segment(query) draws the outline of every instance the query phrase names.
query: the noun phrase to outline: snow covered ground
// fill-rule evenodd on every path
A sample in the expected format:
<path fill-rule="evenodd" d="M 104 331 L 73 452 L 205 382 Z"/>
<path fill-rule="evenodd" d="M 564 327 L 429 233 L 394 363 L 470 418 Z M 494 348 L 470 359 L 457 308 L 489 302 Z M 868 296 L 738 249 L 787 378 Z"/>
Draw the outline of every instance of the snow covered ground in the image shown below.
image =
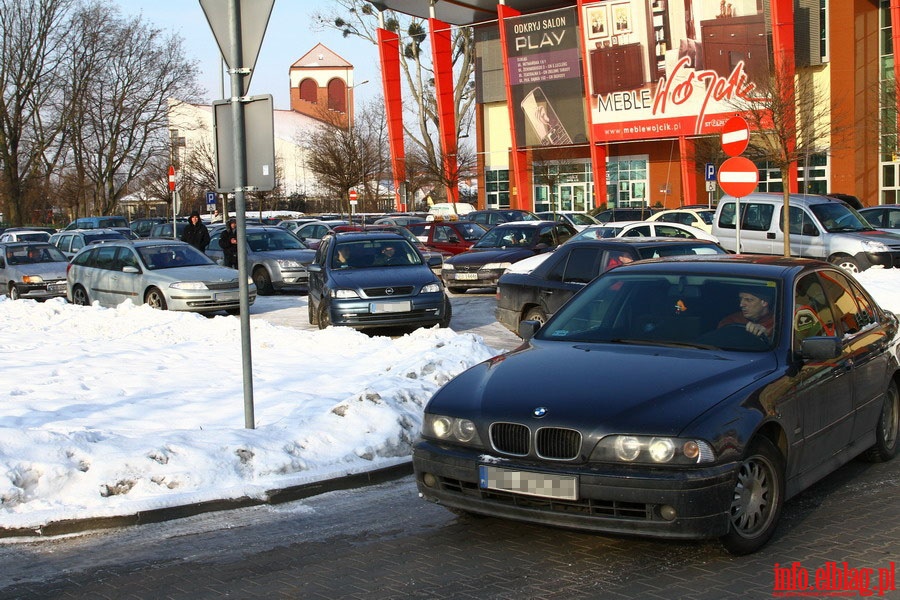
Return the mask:
<path fill-rule="evenodd" d="M 239 318 L 155 311 L 125 304 L 115 309 L 72 306 L 59 299 L 42 303 L 0 297 L 0 394 L 6 397 L 0 410 L 0 528 L 38 528 L 53 521 L 119 515 L 210 500 L 262 496 L 267 491 L 385 467 L 409 460 L 410 445 L 420 427 L 423 406 L 438 387 L 464 369 L 500 352 L 477 334 L 435 329 L 421 330 L 399 338 L 373 337 L 343 327 L 317 331 L 306 325 L 306 297 L 284 296 L 268 321 L 255 305 L 251 327 L 255 429 L 245 429 Z M 858 277 L 884 307 L 900 313 L 900 271 L 872 269 Z M 478 330 L 456 324 L 467 317 L 457 304 L 473 301 L 471 297 L 454 298 L 454 328 Z"/>

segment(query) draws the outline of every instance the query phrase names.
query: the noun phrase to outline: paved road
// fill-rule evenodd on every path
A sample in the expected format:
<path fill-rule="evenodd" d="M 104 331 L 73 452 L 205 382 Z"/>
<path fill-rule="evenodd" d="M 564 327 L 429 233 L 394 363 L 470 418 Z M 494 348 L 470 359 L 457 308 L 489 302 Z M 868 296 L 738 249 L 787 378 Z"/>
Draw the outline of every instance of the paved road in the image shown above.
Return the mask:
<path fill-rule="evenodd" d="M 797 562 L 812 575 L 829 562 L 847 562 L 849 568 L 885 568 L 900 557 L 900 461 L 877 465 L 854 462 L 787 504 L 775 541 L 755 555 L 737 558 L 725 554 L 715 542 L 669 542 L 589 534 L 499 520 L 461 517 L 418 499 L 412 477 L 370 488 L 329 494 L 274 507 L 257 507 L 38 543 L 0 544 L 0 599 L 162 598 L 181 599 L 216 598 L 451 598 L 455 599 L 588 598 L 712 599 L 773 597 L 774 566 Z M 894 590 L 883 597 L 900 597 Z"/>

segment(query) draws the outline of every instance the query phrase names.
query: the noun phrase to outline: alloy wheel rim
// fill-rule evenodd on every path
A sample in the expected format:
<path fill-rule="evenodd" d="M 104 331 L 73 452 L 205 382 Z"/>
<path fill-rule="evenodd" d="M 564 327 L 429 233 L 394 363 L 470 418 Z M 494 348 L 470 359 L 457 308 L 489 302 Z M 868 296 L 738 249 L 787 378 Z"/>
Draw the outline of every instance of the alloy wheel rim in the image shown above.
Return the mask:
<path fill-rule="evenodd" d="M 730 511 L 733 527 L 741 535 L 745 537 L 752 537 L 765 529 L 772 517 L 775 502 L 773 496 L 774 491 L 772 485 L 774 474 L 774 468 L 760 456 L 755 456 L 743 463 L 740 468 Z"/>

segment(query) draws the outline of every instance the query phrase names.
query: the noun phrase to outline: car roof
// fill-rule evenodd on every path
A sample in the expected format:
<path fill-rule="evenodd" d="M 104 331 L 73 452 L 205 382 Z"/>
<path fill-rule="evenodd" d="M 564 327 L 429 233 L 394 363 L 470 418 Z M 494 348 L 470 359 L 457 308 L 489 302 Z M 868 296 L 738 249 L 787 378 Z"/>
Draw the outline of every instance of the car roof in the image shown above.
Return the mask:
<path fill-rule="evenodd" d="M 638 261 L 616 268 L 632 270 L 638 269 L 656 272 L 670 272 L 674 274 L 701 274 L 718 273 L 738 276 L 780 278 L 786 276 L 789 271 L 833 266 L 828 263 L 814 259 L 787 257 L 776 255 L 716 254 L 708 255 L 688 255 Z"/>
<path fill-rule="evenodd" d="M 0 243 L 4 246 L 14 248 L 21 247 L 44 246 L 49 246 L 55 248 L 57 247 L 53 245 L 46 241 L 5 241 Z"/>
<path fill-rule="evenodd" d="M 337 240 L 344 241 L 351 241 L 371 239 L 384 239 L 408 241 L 402 235 L 391 231 L 377 230 L 366 229 L 366 230 L 355 231 L 337 232 L 332 234 Z"/>
<path fill-rule="evenodd" d="M 678 238 L 673 237 L 622 237 L 618 238 L 582 239 L 564 244 L 565 248 L 597 245 L 615 247 L 654 247 L 662 244 L 673 245 L 679 245 L 688 244 L 695 245 L 700 244 L 714 246 L 719 246 L 715 241 L 704 239 Z"/>
<path fill-rule="evenodd" d="M 93 228 L 91 229 L 75 229 L 60 231 L 53 235 L 71 234 L 75 233 L 90 234 L 107 234 L 111 233 L 116 234 L 123 235 L 121 231 L 109 228 Z"/>

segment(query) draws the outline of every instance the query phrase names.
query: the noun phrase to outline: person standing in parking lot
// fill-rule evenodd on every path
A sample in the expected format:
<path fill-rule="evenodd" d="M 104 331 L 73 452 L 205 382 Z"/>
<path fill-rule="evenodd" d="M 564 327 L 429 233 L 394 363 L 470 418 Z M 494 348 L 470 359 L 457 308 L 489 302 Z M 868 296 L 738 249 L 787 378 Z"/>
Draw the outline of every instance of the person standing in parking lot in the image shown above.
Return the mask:
<path fill-rule="evenodd" d="M 223 251 L 224 255 L 224 266 L 238 269 L 237 248 L 237 243 L 236 220 L 231 218 L 228 222 L 219 239 L 219 244 Z"/>
<path fill-rule="evenodd" d="M 190 216 L 189 223 L 185 228 L 181 236 L 181 240 L 190 244 L 202 252 L 205 252 L 209 244 L 210 240 L 208 229 L 202 221 L 198 211 L 193 211 Z"/>

